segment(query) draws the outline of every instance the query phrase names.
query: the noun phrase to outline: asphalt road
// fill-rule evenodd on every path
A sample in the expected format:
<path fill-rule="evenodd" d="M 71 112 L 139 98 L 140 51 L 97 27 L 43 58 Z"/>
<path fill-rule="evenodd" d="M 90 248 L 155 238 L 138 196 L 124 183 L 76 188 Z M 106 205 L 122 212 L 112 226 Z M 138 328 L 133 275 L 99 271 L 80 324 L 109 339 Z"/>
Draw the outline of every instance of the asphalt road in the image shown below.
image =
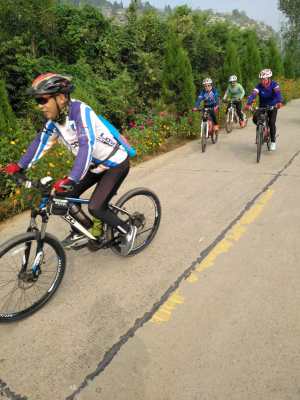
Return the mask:
<path fill-rule="evenodd" d="M 272 153 L 264 149 L 260 163 L 256 164 L 255 129 L 251 122 L 245 130 L 236 129 L 229 135 L 222 132 L 216 145 L 209 144 L 204 155 L 198 140 L 133 168 L 119 195 L 136 186 L 146 186 L 155 191 L 161 200 L 163 215 L 160 229 L 152 245 L 138 256 L 124 259 L 118 257 L 108 250 L 91 254 L 87 249 L 68 253 L 67 270 L 61 286 L 53 299 L 35 315 L 17 323 L 0 325 L 0 399 L 57 400 L 63 399 L 146 400 L 300 400 L 300 322 L 299 315 L 300 293 L 300 223 L 300 99 L 290 103 L 278 113 L 278 150 Z M 0 242 L 26 228 L 29 215 L 23 214 L 0 226 Z M 68 232 L 61 219 L 53 218 L 48 230 L 61 238 Z"/>

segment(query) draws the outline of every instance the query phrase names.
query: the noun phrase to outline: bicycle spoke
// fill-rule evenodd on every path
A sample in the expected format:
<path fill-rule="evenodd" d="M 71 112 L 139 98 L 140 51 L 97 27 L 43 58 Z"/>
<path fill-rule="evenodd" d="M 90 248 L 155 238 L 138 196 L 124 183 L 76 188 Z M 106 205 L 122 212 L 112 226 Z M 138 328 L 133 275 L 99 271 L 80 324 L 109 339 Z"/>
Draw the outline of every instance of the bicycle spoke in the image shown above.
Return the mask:
<path fill-rule="evenodd" d="M 4 252 L 0 258 L 0 307 L 1 313 L 0 318 L 0 322 L 11 319 L 18 319 L 31 314 L 45 303 L 45 299 L 50 298 L 55 291 L 62 278 L 64 271 L 64 264 L 59 263 L 60 258 L 57 254 L 64 254 L 61 247 L 56 244 L 55 240 L 46 238 L 43 244 L 43 259 L 40 267 L 41 271 L 37 271 L 36 277 L 31 269 L 34 264 L 37 252 L 38 242 L 34 236 L 33 238 L 31 233 L 26 233 L 22 243 L 22 237 L 16 245 Z M 27 257 L 27 269 L 25 270 L 22 265 L 26 247 L 31 240 L 30 251 Z"/>

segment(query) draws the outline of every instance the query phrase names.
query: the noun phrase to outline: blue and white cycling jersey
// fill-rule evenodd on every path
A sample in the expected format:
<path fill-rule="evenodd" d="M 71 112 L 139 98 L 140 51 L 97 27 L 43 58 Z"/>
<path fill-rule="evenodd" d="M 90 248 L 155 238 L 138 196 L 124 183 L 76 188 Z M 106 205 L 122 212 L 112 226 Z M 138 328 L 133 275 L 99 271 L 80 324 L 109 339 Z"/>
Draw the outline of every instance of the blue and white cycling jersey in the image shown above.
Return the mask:
<path fill-rule="evenodd" d="M 86 104 L 72 98 L 69 105 L 69 112 L 64 124 L 60 124 L 49 119 L 43 129 L 35 138 L 19 162 L 20 166 L 25 169 L 29 168 L 35 163 L 58 141 L 67 147 L 76 156 L 69 178 L 78 183 L 85 176 L 92 162 L 100 166 L 98 172 L 117 166 L 127 158 L 128 154 L 124 147 L 120 145 L 116 152 L 112 154 L 113 149 L 118 143 L 108 126 L 98 118 L 97 114 Z M 109 157 L 110 153 L 113 156 Z"/>
<path fill-rule="evenodd" d="M 217 89 L 213 88 L 209 91 L 202 90 L 199 94 L 196 101 L 195 106 L 196 107 L 198 108 L 200 105 L 203 100 L 205 105 L 205 106 L 212 107 L 214 107 L 218 105 L 219 103 L 219 95 Z"/>
<path fill-rule="evenodd" d="M 262 107 L 270 105 L 268 106 L 274 106 L 278 103 L 282 103 L 283 99 L 281 93 L 278 83 L 272 80 L 269 86 L 265 87 L 260 83 L 254 88 L 251 94 L 248 98 L 247 103 L 249 105 L 251 105 L 257 95 L 259 96 L 259 106 Z"/>

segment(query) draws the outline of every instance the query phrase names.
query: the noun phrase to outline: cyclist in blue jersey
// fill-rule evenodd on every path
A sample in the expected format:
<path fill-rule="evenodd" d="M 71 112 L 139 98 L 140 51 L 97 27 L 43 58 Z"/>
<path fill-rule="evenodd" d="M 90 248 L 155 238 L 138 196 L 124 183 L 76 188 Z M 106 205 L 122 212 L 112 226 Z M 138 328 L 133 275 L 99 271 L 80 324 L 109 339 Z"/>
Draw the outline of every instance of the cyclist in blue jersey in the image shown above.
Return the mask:
<path fill-rule="evenodd" d="M 32 142 L 23 156 L 17 163 L 9 163 L 4 170 L 7 174 L 13 174 L 28 169 L 36 162 L 58 141 L 65 146 L 76 156 L 71 170 L 68 176 L 58 180 L 53 186 L 56 194 L 78 197 L 96 183 L 96 186 L 91 196 L 88 208 L 91 215 L 113 227 L 116 227 L 123 236 L 122 249 L 124 255 L 129 254 L 134 244 L 137 228 L 126 224 L 114 213 L 108 207 L 108 203 L 122 183 L 130 169 L 128 153 L 124 147 L 117 142 L 110 130 L 110 124 L 106 125 L 87 104 L 71 98 L 70 94 L 74 87 L 69 77 L 53 73 L 47 73 L 39 76 L 33 81 L 30 91 L 47 121 L 44 127 Z M 70 247 L 83 239 L 84 235 L 73 230 L 63 242 L 64 247 Z"/>
<path fill-rule="evenodd" d="M 252 94 L 248 98 L 245 108 L 247 110 L 251 108 L 251 106 L 257 95 L 259 96 L 259 107 L 272 106 L 276 107 L 273 109 L 268 111 L 269 123 L 270 130 L 271 144 L 270 149 L 275 152 L 276 148 L 276 126 L 277 110 L 283 106 L 283 100 L 278 83 L 271 79 L 272 75 L 272 71 L 269 69 L 263 69 L 259 74 L 260 82 L 253 90 Z M 259 110 L 254 113 L 253 121 L 256 125 L 257 122 Z"/>
<path fill-rule="evenodd" d="M 204 88 L 199 94 L 196 101 L 195 106 L 192 111 L 196 111 L 199 107 L 201 103 L 202 102 L 203 102 L 205 106 L 210 108 L 209 112 L 211 117 L 214 124 L 214 130 L 218 132 L 219 128 L 216 113 L 218 112 L 219 102 L 219 95 L 217 89 L 213 87 L 213 82 L 211 78 L 205 78 L 202 83 Z"/>

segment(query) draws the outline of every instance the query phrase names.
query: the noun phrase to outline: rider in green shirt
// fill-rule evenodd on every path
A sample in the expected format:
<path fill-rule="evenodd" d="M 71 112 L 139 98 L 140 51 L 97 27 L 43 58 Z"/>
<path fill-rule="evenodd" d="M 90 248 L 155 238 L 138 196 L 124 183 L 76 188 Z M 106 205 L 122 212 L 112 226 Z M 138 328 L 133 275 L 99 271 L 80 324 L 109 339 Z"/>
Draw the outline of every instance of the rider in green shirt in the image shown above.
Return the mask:
<path fill-rule="evenodd" d="M 223 101 L 231 100 L 234 102 L 239 119 L 240 126 L 243 127 L 245 123 L 244 120 L 244 115 L 242 111 L 242 100 L 245 94 L 245 91 L 242 85 L 237 82 L 237 75 L 233 75 L 229 77 L 229 84 L 223 98 Z M 228 111 L 229 106 L 228 104 L 226 112 Z"/>

